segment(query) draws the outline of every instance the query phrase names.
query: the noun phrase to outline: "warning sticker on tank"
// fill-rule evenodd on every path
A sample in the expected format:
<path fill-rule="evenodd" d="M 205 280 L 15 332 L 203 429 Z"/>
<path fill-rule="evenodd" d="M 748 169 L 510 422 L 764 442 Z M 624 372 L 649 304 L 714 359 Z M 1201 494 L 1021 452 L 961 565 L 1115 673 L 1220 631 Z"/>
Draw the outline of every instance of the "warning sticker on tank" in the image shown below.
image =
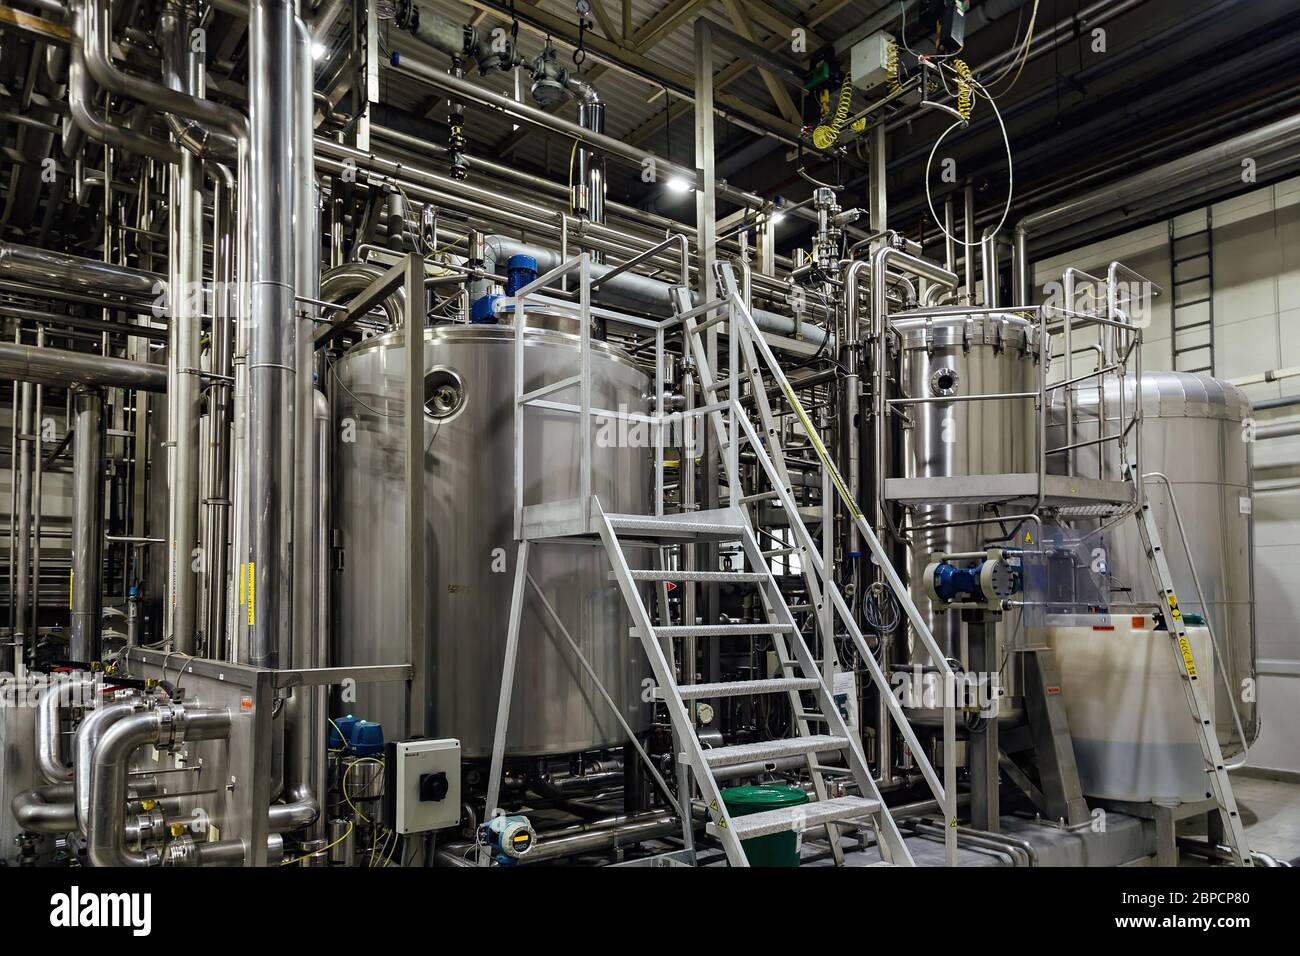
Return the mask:
<path fill-rule="evenodd" d="M 1197 671 L 1189 640 L 1186 636 L 1180 636 L 1178 639 L 1180 651 L 1189 677 L 1193 678 L 1197 678 Z"/>

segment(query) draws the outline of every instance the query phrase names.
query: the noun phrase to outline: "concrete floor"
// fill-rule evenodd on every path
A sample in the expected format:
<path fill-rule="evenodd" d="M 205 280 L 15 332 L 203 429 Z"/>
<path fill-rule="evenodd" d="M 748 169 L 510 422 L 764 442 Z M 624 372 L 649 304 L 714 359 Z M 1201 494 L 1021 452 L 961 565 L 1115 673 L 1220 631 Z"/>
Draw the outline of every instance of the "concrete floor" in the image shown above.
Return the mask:
<path fill-rule="evenodd" d="M 1284 862 L 1300 858 L 1300 782 L 1287 780 L 1275 780 L 1233 773 L 1232 778 L 1234 792 L 1245 824 L 1248 843 L 1252 849 L 1267 853 Z"/>
<path fill-rule="evenodd" d="M 1085 832 L 1075 834 L 1045 829 L 1021 819 L 1004 817 L 1005 831 L 1034 840 L 1043 866 L 1112 866 L 1154 853 L 1154 824 L 1118 815 L 1109 834 L 1104 837 Z M 1300 781 L 1276 780 L 1233 773 L 1233 789 L 1242 814 L 1250 847 L 1286 862 L 1300 857 Z M 943 843 L 911 836 L 907 844 L 919 866 L 943 866 Z M 814 838 L 803 841 L 804 865 L 831 866 L 825 843 Z M 960 848 L 959 866 L 992 866 L 1009 865 L 994 854 Z M 875 846 L 868 845 L 845 855 L 848 866 L 868 866 L 880 861 Z M 1178 827 L 1180 835 L 1204 835 L 1204 818 L 1187 820 Z M 1202 865 L 1195 858 L 1184 856 L 1184 865 Z"/>

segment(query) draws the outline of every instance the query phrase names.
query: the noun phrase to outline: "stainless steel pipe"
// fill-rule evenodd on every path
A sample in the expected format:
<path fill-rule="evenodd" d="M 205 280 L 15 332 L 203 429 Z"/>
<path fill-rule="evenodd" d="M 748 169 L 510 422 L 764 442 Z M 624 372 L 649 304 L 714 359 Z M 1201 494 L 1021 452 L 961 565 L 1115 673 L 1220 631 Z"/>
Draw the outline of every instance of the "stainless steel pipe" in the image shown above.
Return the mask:
<path fill-rule="evenodd" d="M 103 536 L 104 519 L 105 431 L 102 394 L 98 389 L 82 386 L 73 391 L 73 406 L 75 415 L 73 449 L 71 612 L 68 653 L 71 660 L 86 663 L 99 660 L 101 655 Z"/>
<path fill-rule="evenodd" d="M 126 787 L 129 762 L 133 753 L 145 744 L 166 747 L 189 740 L 219 739 L 229 734 L 231 719 L 226 709 L 186 708 L 180 705 L 171 705 L 128 716 L 117 721 L 105 732 L 93 759 L 91 771 L 89 828 L 87 846 L 90 863 L 95 866 L 154 866 L 162 861 L 156 849 L 130 850 L 125 845 L 125 823 Z"/>
<path fill-rule="evenodd" d="M 17 379 L 26 382 L 65 387 L 80 384 L 88 386 L 129 388 L 155 392 L 166 392 L 167 376 L 164 367 L 129 360 L 44 347 L 27 346 L 8 342 L 0 342 L 0 377 Z"/>

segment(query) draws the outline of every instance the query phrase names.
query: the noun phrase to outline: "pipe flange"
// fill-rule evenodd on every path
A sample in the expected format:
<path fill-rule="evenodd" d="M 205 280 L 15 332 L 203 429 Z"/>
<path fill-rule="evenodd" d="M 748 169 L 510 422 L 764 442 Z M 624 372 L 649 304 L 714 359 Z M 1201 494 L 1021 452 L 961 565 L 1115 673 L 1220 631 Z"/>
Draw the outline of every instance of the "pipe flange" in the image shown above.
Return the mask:
<path fill-rule="evenodd" d="M 190 834 L 185 834 L 170 841 L 164 850 L 163 866 L 190 867 L 196 867 L 199 863 L 199 857 L 197 845 Z"/>
<path fill-rule="evenodd" d="M 166 749 L 182 741 L 186 717 L 183 705 L 174 704 L 172 705 L 162 705 L 156 708 L 158 727 L 157 741 L 156 746 L 160 749 Z"/>

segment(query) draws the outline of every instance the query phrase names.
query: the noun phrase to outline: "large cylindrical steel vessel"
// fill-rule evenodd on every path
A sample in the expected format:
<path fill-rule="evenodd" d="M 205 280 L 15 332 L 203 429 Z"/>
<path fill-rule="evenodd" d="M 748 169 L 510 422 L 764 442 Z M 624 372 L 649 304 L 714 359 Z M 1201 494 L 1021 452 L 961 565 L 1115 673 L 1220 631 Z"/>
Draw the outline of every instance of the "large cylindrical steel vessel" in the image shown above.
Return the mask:
<path fill-rule="evenodd" d="M 1251 416 L 1250 400 L 1233 384 L 1200 374 L 1160 371 L 1143 373 L 1140 465 L 1144 474 L 1163 473 L 1171 482 L 1199 579 L 1205 591 L 1206 607 L 1200 605 L 1165 484 L 1154 478 L 1144 484 L 1162 536 L 1182 608 L 1206 616 L 1223 651 L 1231 685 L 1227 689 L 1216 672 L 1216 721 L 1226 757 L 1242 749 L 1232 712 L 1234 701 L 1249 740 L 1258 733 L 1256 693 L 1250 443 L 1243 422 Z M 1132 590 L 1132 600 L 1159 603 L 1147 559 L 1134 520 L 1126 520 L 1110 530 L 1111 579 Z M 1098 445 L 1077 449 L 1073 470 L 1077 474 L 1118 479 L 1118 450 L 1114 442 L 1107 442 L 1098 461 Z M 1097 438 L 1098 389 L 1094 386 L 1075 392 L 1075 443 Z M 1108 435 L 1119 430 L 1119 384 L 1112 379 L 1103 391 Z M 1054 400 L 1048 446 L 1065 444 L 1063 399 Z M 1125 416 L 1131 416 L 1136 402 L 1135 378 L 1125 379 Z"/>
<path fill-rule="evenodd" d="M 428 668 L 429 699 L 411 705 L 426 707 L 428 735 L 460 739 L 465 757 L 487 757 L 491 753 L 516 561 L 514 533 L 513 330 L 503 326 L 434 327 L 425 331 L 427 639 L 418 665 Z M 336 435 L 335 526 L 340 533 L 342 569 L 337 578 L 338 661 L 346 666 L 406 661 L 403 441 L 404 348 L 399 333 L 388 333 L 361 343 L 339 360 L 330 377 Z M 524 610 L 507 741 L 508 754 L 518 756 L 573 752 L 620 744 L 627 737 L 536 598 L 530 594 Z M 633 729 L 646 728 L 650 713 L 642 698 L 642 681 L 651 675 L 602 548 L 585 543 L 535 544 L 530 571 Z M 530 405 L 526 413 L 523 477 L 525 504 L 573 498 L 579 494 L 579 433 L 576 413 Z M 600 421 L 593 422 L 593 490 L 607 511 L 648 513 L 651 451 L 644 442 L 603 441 Z M 651 382 L 620 349 L 592 342 L 592 406 L 599 409 L 645 412 Z M 526 335 L 526 390 L 574 375 L 578 370 L 577 338 L 561 331 L 528 331 Z M 403 684 L 360 686 L 350 712 L 383 723 L 388 737 L 406 734 Z M 548 403 L 578 403 L 577 388 L 547 395 Z"/>
<path fill-rule="evenodd" d="M 904 398 L 954 398 L 902 406 L 911 420 L 902 430 L 902 475 L 907 478 L 992 475 L 1034 471 L 1036 454 L 1033 402 L 1024 398 L 962 402 L 961 396 L 1033 392 L 1037 387 L 1039 352 L 1035 325 L 1012 313 L 974 313 L 956 308 L 908 318 L 906 312 L 890 319 L 899 352 L 899 384 Z M 930 625 L 938 645 L 952 657 L 959 656 L 961 624 L 959 612 L 934 611 L 922 585 L 923 573 L 934 551 L 963 552 L 976 549 L 997 525 L 934 529 L 914 534 L 909 571 L 914 600 Z M 978 518 L 982 513 L 980 505 L 918 505 L 913 516 L 913 527 Z M 923 662 L 929 658 L 917 647 L 918 658 Z"/>

